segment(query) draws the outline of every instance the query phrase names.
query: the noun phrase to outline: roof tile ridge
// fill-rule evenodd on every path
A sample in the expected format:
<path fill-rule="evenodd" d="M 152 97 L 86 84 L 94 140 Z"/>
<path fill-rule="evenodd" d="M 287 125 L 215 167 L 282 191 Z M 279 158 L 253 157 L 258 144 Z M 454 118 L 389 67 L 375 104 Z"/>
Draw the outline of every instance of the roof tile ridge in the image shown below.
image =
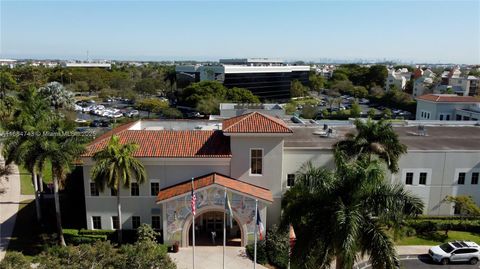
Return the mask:
<path fill-rule="evenodd" d="M 228 129 L 230 129 L 234 126 L 239 124 L 239 123 L 244 121 L 246 119 L 250 117 L 256 113 L 260 114 L 262 113 L 255 112 L 251 112 L 249 113 L 240 115 L 229 119 L 229 120 L 237 118 L 241 118 L 241 119 L 235 122 L 225 129 L 222 131 L 228 131 Z"/>

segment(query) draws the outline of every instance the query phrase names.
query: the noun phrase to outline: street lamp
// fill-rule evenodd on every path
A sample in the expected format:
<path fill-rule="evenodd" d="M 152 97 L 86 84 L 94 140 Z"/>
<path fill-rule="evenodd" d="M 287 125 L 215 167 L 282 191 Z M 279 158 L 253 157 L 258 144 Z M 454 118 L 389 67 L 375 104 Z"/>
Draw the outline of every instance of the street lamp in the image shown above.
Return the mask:
<path fill-rule="evenodd" d="M 286 268 L 290 269 L 290 260 L 292 252 L 293 247 L 294 248 L 296 241 L 296 237 L 293 226 L 290 223 L 289 230 L 289 252 L 288 267 Z"/>

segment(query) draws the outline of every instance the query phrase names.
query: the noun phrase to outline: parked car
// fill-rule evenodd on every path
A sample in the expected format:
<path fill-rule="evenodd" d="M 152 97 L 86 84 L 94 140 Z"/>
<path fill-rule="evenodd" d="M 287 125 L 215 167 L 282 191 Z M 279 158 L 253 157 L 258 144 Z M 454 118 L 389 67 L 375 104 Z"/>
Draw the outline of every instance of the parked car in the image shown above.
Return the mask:
<path fill-rule="evenodd" d="M 139 111 L 137 110 L 131 110 L 126 112 L 125 111 L 124 116 L 129 117 L 134 117 L 139 116 Z"/>
<path fill-rule="evenodd" d="M 100 120 L 93 120 L 90 125 L 92 127 L 100 127 L 102 123 L 101 122 Z"/>
<path fill-rule="evenodd" d="M 480 259 L 479 245 L 474 242 L 470 241 L 455 241 L 453 242 L 448 242 L 441 245 L 432 247 L 429 251 L 429 255 L 435 263 L 436 262 L 446 265 L 451 262 L 467 262 L 473 265 L 477 263 Z"/>

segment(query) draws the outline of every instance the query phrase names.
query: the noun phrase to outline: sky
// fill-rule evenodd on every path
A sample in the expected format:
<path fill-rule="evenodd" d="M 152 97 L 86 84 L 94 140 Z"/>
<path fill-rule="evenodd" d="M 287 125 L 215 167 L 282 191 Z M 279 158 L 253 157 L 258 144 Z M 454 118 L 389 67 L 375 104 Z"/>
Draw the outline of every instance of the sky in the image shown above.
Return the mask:
<path fill-rule="evenodd" d="M 480 0 L 458 1 L 415 1 L 411 0 L 341 1 L 297 1 L 293 0 L 267 1 L 180 1 L 44 1 L 0 0 L 0 58 L 76 59 L 87 60 L 87 50 L 90 59 L 141 60 L 216 60 L 222 58 L 268 57 L 289 60 L 317 61 L 323 59 L 353 60 L 358 59 L 381 60 L 393 60 L 407 62 L 450 63 L 480 64 Z"/>

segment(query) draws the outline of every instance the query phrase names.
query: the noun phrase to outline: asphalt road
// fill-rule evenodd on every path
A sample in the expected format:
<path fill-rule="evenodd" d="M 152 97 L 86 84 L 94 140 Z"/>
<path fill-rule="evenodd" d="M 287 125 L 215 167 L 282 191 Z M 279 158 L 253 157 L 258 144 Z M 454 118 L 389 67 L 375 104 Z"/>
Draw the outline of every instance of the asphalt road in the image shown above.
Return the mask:
<path fill-rule="evenodd" d="M 424 254 L 425 255 L 420 255 L 406 256 L 402 255 L 400 258 L 400 268 L 403 269 L 475 269 L 480 268 L 480 262 L 476 265 L 472 265 L 463 263 L 458 263 L 446 265 L 442 265 L 437 263 L 434 263 L 428 255 Z M 361 263 L 354 267 L 356 269 L 371 269 L 370 265 Z"/>
<path fill-rule="evenodd" d="M 463 263 L 457 263 L 453 264 L 445 265 L 438 264 L 433 262 L 428 255 L 424 254 L 426 255 L 420 255 L 415 258 L 416 257 L 410 257 L 410 259 L 401 260 L 401 268 L 404 269 L 414 269 L 418 268 L 425 269 L 434 269 L 432 268 L 441 269 L 465 269 L 480 268 L 480 262 L 476 265 L 472 265 Z"/>

